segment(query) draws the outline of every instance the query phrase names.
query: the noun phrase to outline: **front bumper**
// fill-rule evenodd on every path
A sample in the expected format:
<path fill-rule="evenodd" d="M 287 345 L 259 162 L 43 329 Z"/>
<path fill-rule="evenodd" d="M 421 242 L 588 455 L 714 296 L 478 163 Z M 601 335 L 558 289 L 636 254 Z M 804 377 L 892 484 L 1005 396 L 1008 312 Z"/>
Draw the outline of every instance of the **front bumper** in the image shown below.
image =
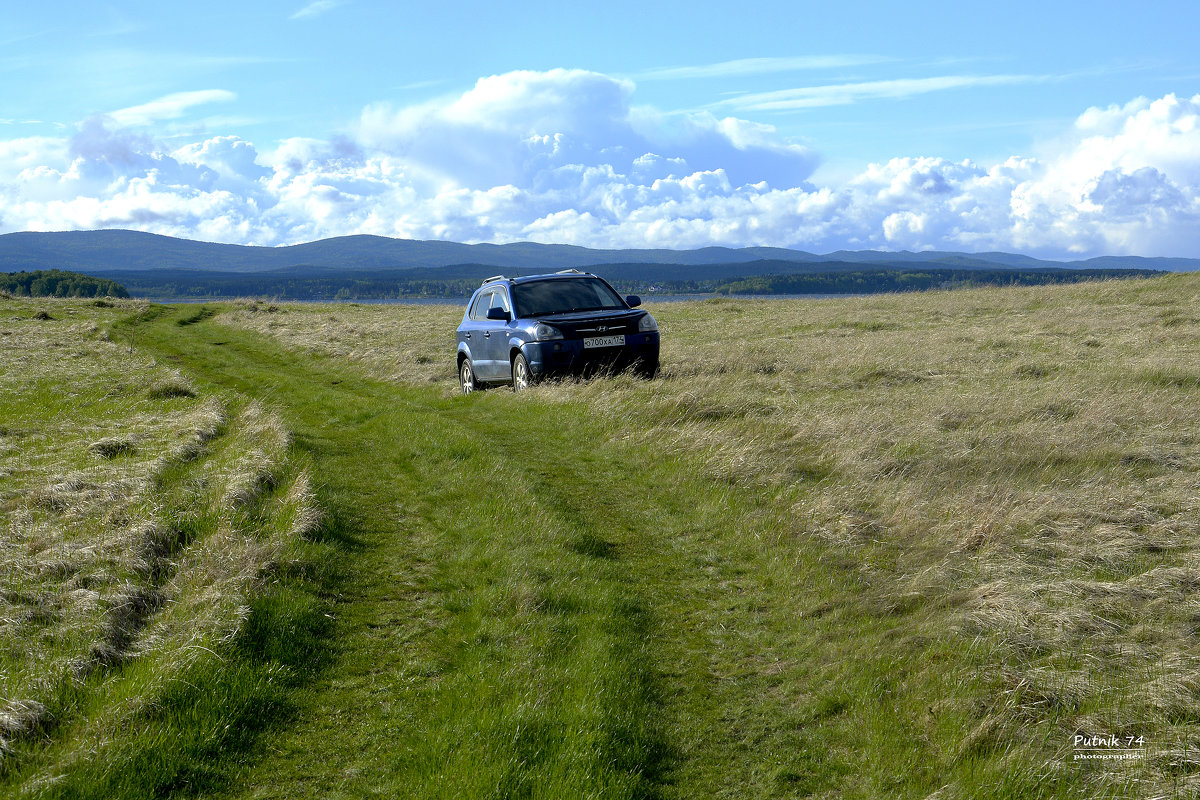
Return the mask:
<path fill-rule="evenodd" d="M 539 378 L 568 374 L 588 374 L 605 370 L 621 370 L 632 366 L 652 372 L 657 369 L 659 362 L 659 333 L 655 331 L 626 335 L 625 346 L 598 348 L 584 348 L 582 339 L 567 339 L 527 343 L 522 348 L 534 376 Z"/>

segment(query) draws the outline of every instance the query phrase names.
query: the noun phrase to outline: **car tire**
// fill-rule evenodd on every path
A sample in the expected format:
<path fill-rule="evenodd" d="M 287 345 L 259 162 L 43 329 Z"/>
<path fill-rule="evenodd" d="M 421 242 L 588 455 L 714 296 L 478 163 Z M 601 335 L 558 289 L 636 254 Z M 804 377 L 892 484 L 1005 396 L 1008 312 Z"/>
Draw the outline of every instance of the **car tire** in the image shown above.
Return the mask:
<path fill-rule="evenodd" d="M 659 361 L 656 359 L 652 361 L 641 360 L 635 364 L 635 374 L 642 379 L 650 380 L 656 377 L 660 368 Z"/>
<path fill-rule="evenodd" d="M 480 388 L 476 380 L 472 364 L 469 358 L 462 358 L 459 369 L 460 385 L 464 394 L 469 394 Z"/>
<path fill-rule="evenodd" d="M 513 360 L 512 369 L 512 383 L 514 391 L 522 391 L 530 387 L 536 383 L 536 379 L 531 370 L 527 359 L 523 353 L 518 353 Z"/>

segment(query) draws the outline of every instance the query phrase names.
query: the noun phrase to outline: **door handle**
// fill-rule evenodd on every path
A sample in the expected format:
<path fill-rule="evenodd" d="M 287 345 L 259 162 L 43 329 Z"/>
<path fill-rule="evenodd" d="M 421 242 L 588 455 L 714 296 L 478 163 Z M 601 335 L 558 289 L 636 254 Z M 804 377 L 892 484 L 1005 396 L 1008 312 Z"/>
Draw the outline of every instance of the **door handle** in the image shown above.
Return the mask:
<path fill-rule="evenodd" d="M 466 332 L 464 336 L 465 339 L 469 339 L 471 338 L 471 334 L 470 332 Z"/>
<path fill-rule="evenodd" d="M 490 338 L 490 331 L 485 331 L 484 336 L 486 338 Z"/>

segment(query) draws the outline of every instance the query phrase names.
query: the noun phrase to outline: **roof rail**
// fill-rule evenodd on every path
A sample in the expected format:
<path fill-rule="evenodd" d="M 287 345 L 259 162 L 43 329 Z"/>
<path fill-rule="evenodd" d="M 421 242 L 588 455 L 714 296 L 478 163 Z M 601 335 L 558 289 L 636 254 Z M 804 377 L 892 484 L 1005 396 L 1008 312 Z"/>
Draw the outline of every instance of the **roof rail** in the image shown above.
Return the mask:
<path fill-rule="evenodd" d="M 558 270 L 555 274 L 587 274 L 575 268 L 569 268 L 571 269 Z"/>
<path fill-rule="evenodd" d="M 507 280 L 506 276 L 502 275 L 497 275 L 484 279 L 481 285 L 485 285 L 492 282 L 502 280 Z"/>

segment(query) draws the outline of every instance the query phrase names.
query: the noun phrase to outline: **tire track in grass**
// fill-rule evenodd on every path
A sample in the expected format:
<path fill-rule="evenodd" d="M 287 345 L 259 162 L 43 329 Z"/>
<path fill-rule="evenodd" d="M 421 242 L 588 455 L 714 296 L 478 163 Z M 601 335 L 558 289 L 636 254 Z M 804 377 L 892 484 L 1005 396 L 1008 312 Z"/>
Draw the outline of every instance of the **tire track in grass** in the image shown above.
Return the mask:
<path fill-rule="evenodd" d="M 197 379 L 249 394 L 282 414 L 311 461 L 334 541 L 346 542 L 325 584 L 333 628 L 329 666 L 292 698 L 296 716 L 278 721 L 248 762 L 231 763 L 234 797 L 772 797 L 776 796 L 925 797 L 954 782 L 964 797 L 1078 797 L 1082 772 L 1045 783 L 1038 763 L 1010 762 L 1007 745 L 978 728 L 980 701 L 996 694 L 986 642 L 966 648 L 937 607 L 882 605 L 860 568 L 866 555 L 833 549 L 772 503 L 770 493 L 723 482 L 686 454 L 661 455 L 618 424 L 589 420 L 589 405 L 499 391 L 452 398 L 438 389 L 376 382 L 343 360 L 285 350 L 255 333 L 222 327 L 219 315 L 182 328 L 164 320 L 145 334 L 154 347 L 177 358 Z"/>
<path fill-rule="evenodd" d="M 279 409 L 311 458 L 322 501 L 339 536 L 360 546 L 344 550 L 328 603 L 335 620 L 332 664 L 296 697 L 297 717 L 270 739 L 260 763 L 239 765 L 241 791 L 249 796 L 530 797 L 655 797 L 663 756 L 652 661 L 647 657 L 651 615 L 612 545 L 609 527 L 621 529 L 619 504 L 593 517 L 567 511 L 546 491 L 541 471 L 569 465 L 578 443 L 552 407 L 511 408 L 515 398 L 493 394 L 467 400 L 371 381 L 343 362 L 291 354 L 252 334 L 221 327 L 206 319 L 181 328 L 168 319 L 142 335 L 149 347 L 174 357 L 198 379 L 238 390 Z M 614 457 L 592 461 L 578 491 L 595 496 L 596 486 L 617 485 L 627 468 Z"/>

